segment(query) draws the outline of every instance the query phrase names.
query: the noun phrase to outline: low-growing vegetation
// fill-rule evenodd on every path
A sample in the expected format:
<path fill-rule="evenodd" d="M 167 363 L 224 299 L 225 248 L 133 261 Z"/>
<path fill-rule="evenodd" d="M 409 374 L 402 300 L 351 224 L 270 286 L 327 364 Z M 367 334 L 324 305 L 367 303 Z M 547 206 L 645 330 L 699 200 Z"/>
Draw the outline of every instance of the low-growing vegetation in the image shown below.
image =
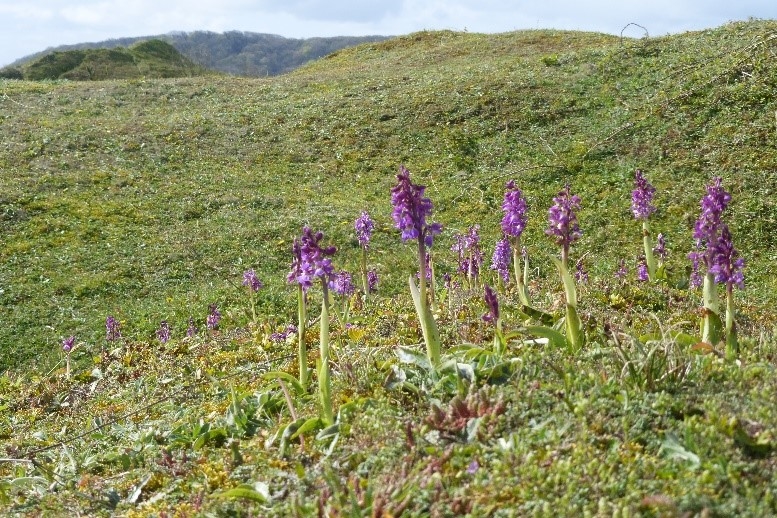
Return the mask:
<path fill-rule="evenodd" d="M 528 31 L 497 35 L 425 32 L 345 50 L 289 75 L 261 81 L 218 77 L 90 83 L 3 81 L 0 198 L 2 329 L 0 504 L 7 513 L 22 515 L 222 516 L 767 516 L 777 513 L 777 348 L 774 335 L 774 167 L 776 23 L 753 20 L 695 33 L 639 41 L 576 32 Z"/>

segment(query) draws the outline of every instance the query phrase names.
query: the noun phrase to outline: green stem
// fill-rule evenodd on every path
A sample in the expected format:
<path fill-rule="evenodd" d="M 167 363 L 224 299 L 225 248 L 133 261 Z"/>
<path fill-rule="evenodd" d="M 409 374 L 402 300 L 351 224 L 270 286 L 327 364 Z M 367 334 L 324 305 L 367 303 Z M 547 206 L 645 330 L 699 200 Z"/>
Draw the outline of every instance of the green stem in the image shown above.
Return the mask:
<path fill-rule="evenodd" d="M 299 381 L 303 388 L 307 388 L 308 380 L 307 357 L 307 351 L 305 341 L 306 314 L 305 299 L 305 294 L 302 285 L 298 285 L 298 328 L 297 332 L 298 338 Z"/>
<path fill-rule="evenodd" d="M 574 350 L 579 350 L 583 344 L 584 338 L 582 327 L 577 311 L 577 299 L 576 288 L 573 277 L 570 274 L 568 268 L 568 248 L 565 247 L 562 251 L 562 256 L 561 260 L 552 257 L 560 274 L 564 288 L 566 305 L 566 317 L 565 322 L 567 343 Z"/>
<path fill-rule="evenodd" d="M 329 367 L 329 310 L 328 289 L 326 280 L 322 278 L 323 300 L 320 321 L 320 361 L 318 373 L 319 391 L 319 399 L 321 407 L 321 419 L 328 425 L 332 424 L 334 420 L 331 397 L 331 379 Z"/>
<path fill-rule="evenodd" d="M 427 295 L 425 249 L 423 239 L 421 236 L 418 241 L 419 272 L 420 276 L 418 289 L 416 290 L 412 275 L 409 280 L 412 295 L 421 326 L 429 360 L 433 367 L 437 367 L 440 362 L 440 344 L 439 333 L 431 311 Z"/>
<path fill-rule="evenodd" d="M 518 241 L 513 246 L 513 261 L 517 290 L 519 299 L 522 305 L 526 306 L 530 306 L 527 284 L 528 274 L 528 257 L 524 258 L 523 263 L 523 272 L 521 272 L 521 256 Z"/>
<path fill-rule="evenodd" d="M 711 273 L 707 273 L 704 278 L 703 285 L 703 297 L 704 313 L 701 324 L 701 337 L 703 342 L 716 346 L 721 339 L 721 332 L 720 307 L 717 286 Z"/>
<path fill-rule="evenodd" d="M 739 353 L 739 347 L 736 326 L 734 318 L 733 284 L 728 281 L 726 289 L 726 318 L 725 325 L 726 347 L 726 358 L 729 360 L 735 360 Z"/>
<path fill-rule="evenodd" d="M 657 269 L 656 260 L 653 251 L 654 246 L 652 236 L 649 230 L 649 225 L 647 220 L 643 220 L 643 241 L 646 263 L 648 271 L 648 277 L 651 282 L 655 282 Z"/>
<path fill-rule="evenodd" d="M 365 301 L 367 300 L 369 292 L 369 287 L 367 267 L 367 252 L 366 248 L 362 247 L 361 261 L 360 261 L 363 292 L 363 296 Z"/>

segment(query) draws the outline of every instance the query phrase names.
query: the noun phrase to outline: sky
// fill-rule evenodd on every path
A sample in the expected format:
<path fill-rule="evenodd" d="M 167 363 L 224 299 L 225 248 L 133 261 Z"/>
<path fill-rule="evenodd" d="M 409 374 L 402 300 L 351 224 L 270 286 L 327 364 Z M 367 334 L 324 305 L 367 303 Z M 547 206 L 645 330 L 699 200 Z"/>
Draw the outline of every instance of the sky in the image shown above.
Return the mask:
<path fill-rule="evenodd" d="M 777 19 L 777 1 L 771 0 L 256 0 L 0 0 L 0 67 L 27 55 L 60 45 L 101 41 L 113 38 L 159 35 L 175 31 L 242 31 L 275 34 L 292 38 L 374 35 L 401 35 L 422 30 L 449 30 L 490 33 L 527 29 L 563 29 L 601 32 L 632 37 L 659 36 L 721 26 L 729 21 L 746 20 L 750 18 Z"/>

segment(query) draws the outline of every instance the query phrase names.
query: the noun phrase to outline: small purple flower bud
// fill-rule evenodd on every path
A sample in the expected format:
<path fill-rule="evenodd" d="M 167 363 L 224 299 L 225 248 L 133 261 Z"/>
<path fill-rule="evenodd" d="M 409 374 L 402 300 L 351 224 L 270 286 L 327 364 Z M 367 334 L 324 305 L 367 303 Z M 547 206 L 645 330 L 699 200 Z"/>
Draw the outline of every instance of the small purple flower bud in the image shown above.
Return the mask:
<path fill-rule="evenodd" d="M 459 270 L 466 275 L 478 276 L 483 258 L 483 254 L 480 248 L 479 225 L 470 226 L 466 233 L 455 235 L 456 242 L 452 245 L 451 250 L 458 253 L 459 259 Z"/>
<path fill-rule="evenodd" d="M 483 320 L 487 322 L 492 322 L 496 323 L 498 320 L 500 315 L 499 312 L 499 306 L 497 296 L 495 291 L 489 286 L 485 284 L 485 301 L 488 308 L 488 312 L 483 315 Z"/>
<path fill-rule="evenodd" d="M 270 335 L 269 339 L 274 342 L 284 342 L 290 336 L 297 332 L 297 328 L 294 324 L 289 324 L 283 332 L 277 332 Z"/>
<path fill-rule="evenodd" d="M 62 345 L 63 351 L 66 353 L 70 353 L 73 348 L 75 344 L 75 336 L 71 336 L 63 340 Z"/>
<path fill-rule="evenodd" d="M 108 316 L 106 319 L 106 340 L 110 342 L 111 341 L 115 341 L 120 339 L 121 337 L 119 322 L 112 316 Z"/>
<path fill-rule="evenodd" d="M 502 279 L 505 283 L 509 282 L 510 276 L 509 267 L 510 269 L 511 253 L 511 246 L 507 238 L 503 238 L 497 241 L 492 258 L 491 269 L 497 271 Z"/>
<path fill-rule="evenodd" d="M 480 466 L 477 460 L 472 460 L 468 466 L 467 470 L 466 470 L 468 474 L 472 475 L 476 473 L 478 470 Z"/>
<path fill-rule="evenodd" d="M 517 238 L 519 238 L 523 232 L 527 223 L 527 204 L 525 199 L 521 190 L 515 186 L 515 182 L 512 180 L 506 184 L 506 190 L 502 207 L 504 215 L 501 221 L 501 227 L 505 235 Z"/>
<path fill-rule="evenodd" d="M 665 238 L 663 234 L 659 233 L 657 237 L 657 242 L 653 250 L 654 255 L 662 261 L 666 260 L 668 254 L 667 254 Z"/>
<path fill-rule="evenodd" d="M 156 335 L 159 341 L 163 344 L 167 343 L 170 340 L 171 332 L 168 322 L 163 320 L 160 324 L 160 328 L 156 331 Z"/>
<path fill-rule="evenodd" d="M 621 259 L 619 262 L 619 268 L 616 270 L 615 275 L 616 278 L 622 279 L 626 277 L 628 273 L 628 268 L 626 264 L 625 259 Z"/>
<path fill-rule="evenodd" d="M 374 224 L 367 212 L 365 210 L 355 222 L 355 227 L 357 238 L 360 244 L 364 249 L 368 250 L 372 232 L 374 228 Z"/>
<path fill-rule="evenodd" d="M 432 276 L 431 261 L 431 257 L 429 253 L 427 252 L 424 257 L 425 259 L 425 268 L 426 276 L 425 276 L 427 280 L 431 280 Z M 420 280 L 420 271 L 416 271 L 416 278 Z"/>
<path fill-rule="evenodd" d="M 187 337 L 191 337 L 195 336 L 198 332 L 194 319 L 191 317 L 189 317 L 188 321 L 187 334 L 186 332 Z"/>
<path fill-rule="evenodd" d="M 644 176 L 641 170 L 637 169 L 635 173 L 634 189 L 632 192 L 632 197 L 631 210 L 636 220 L 647 220 L 650 215 L 657 210 L 652 203 L 656 189 L 650 184 Z"/>
<path fill-rule="evenodd" d="M 641 258 L 638 264 L 637 269 L 637 280 L 641 282 L 647 282 L 649 279 L 649 274 L 646 262 L 644 258 Z"/>
<path fill-rule="evenodd" d="M 211 330 L 217 329 L 219 325 L 222 316 L 217 307 L 216 304 L 209 304 L 209 313 L 206 319 L 206 327 Z"/>
<path fill-rule="evenodd" d="M 369 270 L 367 274 L 368 282 L 368 291 L 371 293 L 377 292 L 377 287 L 379 279 L 377 272 L 373 270 Z"/>
<path fill-rule="evenodd" d="M 248 287 L 251 291 L 256 292 L 263 287 L 263 284 L 257 276 L 253 269 L 250 269 L 244 272 L 243 277 L 242 285 Z"/>
<path fill-rule="evenodd" d="M 577 282 L 583 283 L 587 283 L 589 280 L 589 273 L 585 270 L 584 265 L 582 258 L 580 258 L 575 265 L 575 271 L 574 275 Z"/>

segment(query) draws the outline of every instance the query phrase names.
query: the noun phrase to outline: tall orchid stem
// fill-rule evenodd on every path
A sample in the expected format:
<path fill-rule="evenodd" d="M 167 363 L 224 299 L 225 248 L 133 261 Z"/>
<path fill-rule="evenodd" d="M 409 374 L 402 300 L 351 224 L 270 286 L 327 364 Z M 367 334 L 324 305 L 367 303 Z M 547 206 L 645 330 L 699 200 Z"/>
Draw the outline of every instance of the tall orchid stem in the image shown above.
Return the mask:
<path fill-rule="evenodd" d="M 646 264 L 648 271 L 648 275 L 650 282 L 655 282 L 656 278 L 657 265 L 653 250 L 654 245 L 652 236 L 649 230 L 649 222 L 645 219 L 642 224 L 643 241 Z"/>
<path fill-rule="evenodd" d="M 726 358 L 729 360 L 735 360 L 739 353 L 739 347 L 736 327 L 734 319 L 734 311 L 733 286 L 732 282 L 728 282 L 726 288 L 726 318 L 725 325 L 726 347 Z"/>
<path fill-rule="evenodd" d="M 419 270 L 420 274 L 419 285 L 417 289 L 412 276 L 409 277 L 409 283 L 415 306 L 419 319 L 427 352 L 427 356 L 432 366 L 437 367 L 440 362 L 440 344 L 439 333 L 428 302 L 427 295 L 426 270 L 426 252 L 423 237 L 419 237 L 418 244 Z"/>
<path fill-rule="evenodd" d="M 521 271 L 521 256 L 519 242 L 516 241 L 513 245 L 513 265 L 519 299 L 522 305 L 526 306 L 530 306 L 527 284 L 528 278 L 528 256 L 523 258 L 523 271 Z"/>
<path fill-rule="evenodd" d="M 320 321 L 320 360 L 318 370 L 319 396 L 319 400 L 321 407 L 321 419 L 328 425 L 334 423 L 334 417 L 331 398 L 331 379 L 329 367 L 329 299 L 328 288 L 326 280 L 322 277 L 323 300 Z"/>
<path fill-rule="evenodd" d="M 305 295 L 302 285 L 298 283 L 298 331 L 297 329 L 298 340 L 299 381 L 303 388 L 307 388 L 308 381 L 307 352 L 305 341 L 306 314 Z"/>
<path fill-rule="evenodd" d="M 717 286 L 715 282 L 713 274 L 707 273 L 704 278 L 703 285 L 703 293 L 704 315 L 701 322 L 701 337 L 703 342 L 716 346 L 721 339 L 721 332 L 720 307 Z"/>
<path fill-rule="evenodd" d="M 363 293 L 363 297 L 366 302 L 369 292 L 369 284 L 367 268 L 367 250 L 364 246 L 362 249 L 360 264 L 362 283 Z"/>
<path fill-rule="evenodd" d="M 572 350 L 578 350 L 582 347 L 584 338 L 581 323 L 577 311 L 577 295 L 574 280 L 568 269 L 568 247 L 562 247 L 562 258 L 559 260 L 553 257 L 562 280 L 565 292 L 566 306 L 566 317 L 565 322 L 567 342 Z"/>

